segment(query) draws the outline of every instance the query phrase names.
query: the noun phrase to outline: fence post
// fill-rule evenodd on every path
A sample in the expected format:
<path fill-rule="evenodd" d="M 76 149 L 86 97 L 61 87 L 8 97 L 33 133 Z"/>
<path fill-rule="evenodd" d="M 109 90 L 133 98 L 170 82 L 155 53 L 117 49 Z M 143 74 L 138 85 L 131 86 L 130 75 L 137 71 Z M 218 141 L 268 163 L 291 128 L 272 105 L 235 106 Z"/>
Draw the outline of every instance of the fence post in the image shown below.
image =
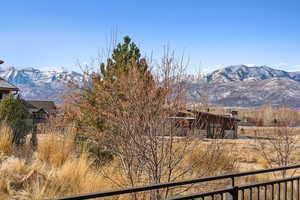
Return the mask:
<path fill-rule="evenodd" d="M 238 200 L 239 190 L 238 192 L 238 187 L 236 186 L 234 187 L 233 188 L 233 195 L 232 193 L 233 200 Z"/>
<path fill-rule="evenodd" d="M 37 122 L 35 114 L 33 117 L 33 123 L 32 134 L 31 139 L 30 143 L 31 141 L 31 146 L 34 152 L 35 150 L 36 152 L 38 140 L 37 137 Z"/>
<path fill-rule="evenodd" d="M 228 198 L 227 196 L 227 200 L 238 200 L 238 188 L 239 187 L 235 186 L 235 177 L 233 176 L 229 178 L 231 178 L 231 185 L 230 187 L 232 188 L 231 193 L 230 191 Z"/>
<path fill-rule="evenodd" d="M 237 187 L 233 187 L 231 191 L 229 193 L 229 197 L 228 195 L 227 200 L 238 200 L 239 196 L 239 189 L 238 191 L 239 187 L 235 186 Z"/>

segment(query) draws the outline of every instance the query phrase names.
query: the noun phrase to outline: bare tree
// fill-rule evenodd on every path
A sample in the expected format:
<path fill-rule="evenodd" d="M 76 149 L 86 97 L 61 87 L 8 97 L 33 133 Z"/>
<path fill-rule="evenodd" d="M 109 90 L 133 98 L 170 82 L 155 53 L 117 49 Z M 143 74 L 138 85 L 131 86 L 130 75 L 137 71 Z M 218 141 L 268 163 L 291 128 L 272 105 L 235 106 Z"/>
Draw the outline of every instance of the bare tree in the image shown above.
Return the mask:
<path fill-rule="evenodd" d="M 146 59 L 140 59 L 139 62 L 132 60 L 125 65 L 128 70 L 124 73 L 120 73 L 104 80 L 102 76 L 90 74 L 90 79 L 94 80 L 91 87 L 79 87 L 80 92 L 71 96 L 71 103 L 67 105 L 75 112 L 71 112 L 71 119 L 75 119 L 80 120 L 85 117 L 91 117 L 91 121 L 96 120 L 97 123 L 102 122 L 98 119 L 105 119 L 105 125 L 101 124 L 101 128 L 96 129 L 88 124 L 84 126 L 85 133 L 88 137 L 93 138 L 104 144 L 107 149 L 112 152 L 118 163 L 118 168 L 122 175 L 122 179 L 116 180 L 111 178 L 111 174 L 108 175 L 104 167 L 102 171 L 105 177 L 110 180 L 119 187 L 131 187 L 143 184 L 154 184 L 163 182 L 179 180 L 184 178 L 193 173 L 195 169 L 200 168 L 204 169 L 197 175 L 202 176 L 215 169 L 218 165 L 212 167 L 215 162 L 222 154 L 222 146 L 215 142 L 208 147 L 200 154 L 196 157 L 190 160 L 189 165 L 185 165 L 187 157 L 195 151 L 197 144 L 189 134 L 184 137 L 178 137 L 178 128 L 175 121 L 170 118 L 186 108 L 186 101 L 184 75 L 186 64 L 183 57 L 176 59 L 174 53 L 166 46 L 160 65 L 153 71 L 141 71 L 139 65 L 145 66 Z M 166 198 L 172 194 L 179 194 L 192 188 L 192 184 L 191 186 L 176 188 L 167 188 L 163 190 L 156 190 L 147 195 L 153 200 Z M 203 161 L 213 164 L 209 167 L 203 167 Z M 140 195 L 133 194 L 132 199 L 140 199 Z M 82 98 L 89 101 L 89 104 L 81 103 Z M 80 108 L 84 108 L 85 114 L 82 115 Z M 148 66 L 150 69 L 155 67 Z"/>
<path fill-rule="evenodd" d="M 299 130 L 293 127 L 288 127 L 294 119 L 294 116 L 290 115 L 290 113 L 286 112 L 286 108 L 280 108 L 269 117 L 277 120 L 276 126 L 268 128 L 272 135 L 265 135 L 270 138 L 266 140 L 257 140 L 259 147 L 259 151 L 264 159 L 266 160 L 268 167 L 283 166 L 289 165 L 291 164 L 295 164 L 293 157 L 300 147 L 299 144 L 300 139 Z M 281 172 L 281 176 L 286 177 L 286 171 Z M 258 133 L 256 133 L 258 139 Z"/>
<path fill-rule="evenodd" d="M 105 115 L 109 118 L 115 134 L 111 134 L 113 143 L 111 149 L 120 161 L 120 168 L 125 176 L 125 179 L 129 186 L 135 186 L 138 184 L 155 184 L 183 179 L 197 168 L 203 167 L 203 160 L 211 164 L 208 168 L 202 168 L 202 176 L 215 168 L 212 163 L 215 163 L 223 149 L 219 142 L 212 142 L 199 157 L 195 157 L 188 165 L 184 165 L 185 160 L 188 155 L 193 153 L 197 144 L 189 134 L 182 137 L 178 137 L 178 127 L 174 125 L 177 122 L 169 118 L 185 108 L 185 90 L 182 73 L 184 71 L 183 60 L 175 61 L 174 54 L 166 50 L 165 55 L 159 68 L 161 70 L 158 77 L 157 75 L 155 84 L 144 79 L 141 79 L 138 70 L 133 69 L 129 74 L 119 79 L 120 81 L 112 88 L 118 88 L 118 92 L 122 93 L 122 100 L 119 99 L 120 94 L 115 96 L 113 90 L 106 93 L 99 89 L 98 99 L 108 98 Z M 175 189 L 168 188 L 164 190 L 155 190 L 150 193 L 150 199 L 159 199 L 166 198 L 171 195 L 177 195 L 192 188 L 192 185 Z M 134 194 L 133 199 L 139 199 Z M 120 186 L 125 184 L 118 183 Z"/>

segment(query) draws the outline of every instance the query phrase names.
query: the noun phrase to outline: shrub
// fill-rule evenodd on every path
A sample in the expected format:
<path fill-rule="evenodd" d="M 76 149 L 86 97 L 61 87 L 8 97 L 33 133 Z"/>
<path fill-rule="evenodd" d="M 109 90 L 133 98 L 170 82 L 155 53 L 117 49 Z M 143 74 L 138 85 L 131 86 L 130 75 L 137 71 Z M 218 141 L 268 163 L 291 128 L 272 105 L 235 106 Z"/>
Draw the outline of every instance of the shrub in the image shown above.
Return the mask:
<path fill-rule="evenodd" d="M 96 143 L 92 143 L 94 144 L 91 144 L 88 150 L 92 155 L 95 159 L 95 163 L 100 166 L 104 164 L 113 160 L 113 155 L 110 151 L 104 150 L 102 145 Z"/>
<path fill-rule="evenodd" d="M 111 151 L 105 150 L 104 145 L 95 141 L 92 140 L 87 137 L 83 136 L 76 136 L 77 147 L 80 154 L 81 153 L 86 152 L 94 159 L 94 163 L 98 166 L 101 166 L 113 160 L 113 155 Z"/>
<path fill-rule="evenodd" d="M 0 121 L 3 122 L 7 123 L 12 129 L 12 135 L 13 133 L 12 141 L 13 143 L 18 144 L 22 143 L 25 139 L 26 133 L 32 129 L 32 123 L 30 123 L 30 115 L 25 106 L 24 101 L 19 98 L 19 97 L 15 98 L 12 94 L 10 94 L 0 101 Z"/>

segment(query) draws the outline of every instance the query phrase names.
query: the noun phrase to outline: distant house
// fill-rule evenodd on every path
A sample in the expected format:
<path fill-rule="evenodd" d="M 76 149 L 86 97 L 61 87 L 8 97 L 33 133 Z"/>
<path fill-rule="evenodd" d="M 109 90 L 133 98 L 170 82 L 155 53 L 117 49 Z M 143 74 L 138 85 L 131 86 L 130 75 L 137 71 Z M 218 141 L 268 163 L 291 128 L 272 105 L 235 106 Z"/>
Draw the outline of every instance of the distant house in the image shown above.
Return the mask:
<path fill-rule="evenodd" d="M 0 78 L 0 99 L 2 99 L 7 95 L 10 93 L 15 92 L 13 93 L 18 93 L 19 89 L 15 86 L 4 79 L 2 78 Z"/>
<path fill-rule="evenodd" d="M 29 104 L 39 109 L 43 109 L 45 111 L 49 114 L 51 115 L 55 115 L 56 113 L 57 108 L 56 107 L 54 101 L 39 101 L 27 100 L 29 101 L 25 101 Z"/>
<path fill-rule="evenodd" d="M 27 101 L 23 100 L 23 102 L 28 110 L 37 120 L 37 122 L 42 122 L 49 118 L 51 116 L 55 116 L 56 114 L 56 110 L 57 110 L 54 102 L 52 101 Z M 12 93 L 16 94 L 19 92 L 19 88 L 18 88 L 4 79 L 2 78 L 0 78 L 0 100 L 10 93 Z M 1 65 L 1 61 L 0 63 Z"/>
<path fill-rule="evenodd" d="M 175 126 L 179 128 L 181 132 L 179 135 L 183 135 L 190 134 L 203 138 L 237 138 L 237 128 L 239 119 L 235 118 L 230 115 L 219 115 L 206 112 L 202 112 L 189 110 L 188 111 L 180 112 L 176 114 L 177 115 L 169 118 L 175 120 Z"/>
<path fill-rule="evenodd" d="M 26 101 L 26 106 L 29 112 L 34 116 L 38 123 L 39 122 L 43 122 L 49 118 L 51 116 L 55 116 L 56 114 L 57 109 L 54 102 L 52 101 Z"/>

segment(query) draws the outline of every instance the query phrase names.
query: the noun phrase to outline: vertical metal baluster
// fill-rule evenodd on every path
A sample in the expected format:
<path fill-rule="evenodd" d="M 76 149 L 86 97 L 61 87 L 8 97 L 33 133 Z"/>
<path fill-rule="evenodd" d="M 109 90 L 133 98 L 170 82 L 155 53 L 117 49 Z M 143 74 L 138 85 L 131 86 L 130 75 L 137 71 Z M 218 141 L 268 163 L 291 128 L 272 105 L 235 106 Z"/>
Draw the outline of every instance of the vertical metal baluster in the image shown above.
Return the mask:
<path fill-rule="evenodd" d="M 280 200 L 281 190 L 280 192 L 281 188 L 281 185 L 279 181 L 278 186 L 278 198 L 276 199 Z"/>
<path fill-rule="evenodd" d="M 221 193 L 221 200 L 223 200 L 224 193 Z"/>
<path fill-rule="evenodd" d="M 264 186 L 265 199 L 266 200 L 267 200 L 267 185 Z"/>
<path fill-rule="evenodd" d="M 253 196 L 252 192 L 252 188 L 250 188 L 250 200 L 252 200 L 252 194 Z"/>
<path fill-rule="evenodd" d="M 242 189 L 241 192 L 242 193 L 241 196 L 241 200 L 244 200 L 244 189 Z"/>
<path fill-rule="evenodd" d="M 257 190 L 257 200 L 261 199 L 260 198 L 260 187 L 258 185 Z"/>
<path fill-rule="evenodd" d="M 274 184 L 272 184 L 271 187 L 271 199 L 273 200 L 274 198 Z"/>
<path fill-rule="evenodd" d="M 284 200 L 288 199 L 287 198 L 287 180 L 284 184 Z"/>
<path fill-rule="evenodd" d="M 291 184 L 291 200 L 293 199 L 294 193 L 294 181 L 292 179 Z"/>
<path fill-rule="evenodd" d="M 299 200 L 300 195 L 299 190 L 299 179 L 297 179 L 297 200 Z"/>

